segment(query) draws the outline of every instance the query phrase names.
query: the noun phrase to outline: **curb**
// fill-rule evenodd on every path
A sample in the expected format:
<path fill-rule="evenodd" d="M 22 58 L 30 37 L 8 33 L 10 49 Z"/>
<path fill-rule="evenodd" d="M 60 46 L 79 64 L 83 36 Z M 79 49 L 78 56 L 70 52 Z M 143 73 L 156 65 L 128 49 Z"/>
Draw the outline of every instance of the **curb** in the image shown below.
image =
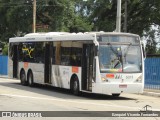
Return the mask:
<path fill-rule="evenodd" d="M 0 78 L 8 78 L 8 76 L 4 75 L 0 75 Z"/>
<path fill-rule="evenodd" d="M 141 94 L 144 95 L 156 97 L 160 97 L 160 90 L 159 93 L 157 92 L 145 91 Z"/>

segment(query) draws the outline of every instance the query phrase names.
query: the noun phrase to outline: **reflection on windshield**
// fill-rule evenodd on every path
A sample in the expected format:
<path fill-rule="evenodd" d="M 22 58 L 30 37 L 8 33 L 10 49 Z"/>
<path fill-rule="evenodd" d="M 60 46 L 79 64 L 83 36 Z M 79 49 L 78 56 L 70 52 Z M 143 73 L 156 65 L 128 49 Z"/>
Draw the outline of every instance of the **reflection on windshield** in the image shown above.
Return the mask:
<path fill-rule="evenodd" d="M 137 45 L 114 45 L 108 44 L 110 45 L 100 45 L 99 52 L 100 64 L 100 68 L 102 72 L 139 72 L 143 69 L 142 68 L 140 47 Z"/>

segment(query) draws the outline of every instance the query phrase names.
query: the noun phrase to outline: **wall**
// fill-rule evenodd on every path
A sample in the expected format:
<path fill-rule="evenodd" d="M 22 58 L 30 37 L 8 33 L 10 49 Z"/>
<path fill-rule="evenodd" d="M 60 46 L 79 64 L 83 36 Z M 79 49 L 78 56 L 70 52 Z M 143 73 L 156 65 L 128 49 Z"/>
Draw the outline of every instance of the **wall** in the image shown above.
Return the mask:
<path fill-rule="evenodd" d="M 0 75 L 8 75 L 8 56 L 4 56 L 0 55 Z"/>
<path fill-rule="evenodd" d="M 160 58 L 156 57 L 151 57 L 153 58 L 147 58 L 145 61 L 145 88 L 148 89 L 159 89 L 160 91 Z"/>

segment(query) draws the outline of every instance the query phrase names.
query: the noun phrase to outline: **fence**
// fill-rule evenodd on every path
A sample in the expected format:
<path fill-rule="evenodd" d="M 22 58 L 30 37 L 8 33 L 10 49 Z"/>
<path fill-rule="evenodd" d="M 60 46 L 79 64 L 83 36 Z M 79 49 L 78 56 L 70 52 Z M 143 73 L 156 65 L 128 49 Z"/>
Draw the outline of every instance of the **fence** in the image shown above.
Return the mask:
<path fill-rule="evenodd" d="M 8 56 L 1 56 L 0 54 L 0 75 L 8 75 Z"/>
<path fill-rule="evenodd" d="M 160 90 L 160 58 L 155 58 L 157 57 L 153 58 L 154 57 L 150 58 L 147 58 L 145 61 L 145 89 L 153 89 Z"/>

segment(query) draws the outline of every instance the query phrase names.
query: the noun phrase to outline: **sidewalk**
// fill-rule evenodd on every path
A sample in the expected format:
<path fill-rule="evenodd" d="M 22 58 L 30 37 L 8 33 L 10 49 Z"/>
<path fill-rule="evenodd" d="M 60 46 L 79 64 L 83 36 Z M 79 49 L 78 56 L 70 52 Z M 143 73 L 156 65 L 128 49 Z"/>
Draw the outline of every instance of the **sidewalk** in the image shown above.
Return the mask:
<path fill-rule="evenodd" d="M 8 75 L 0 75 L 0 78 L 8 78 Z"/>
<path fill-rule="evenodd" d="M 149 96 L 160 97 L 160 90 L 150 89 L 144 89 L 144 92 L 141 94 Z"/>

